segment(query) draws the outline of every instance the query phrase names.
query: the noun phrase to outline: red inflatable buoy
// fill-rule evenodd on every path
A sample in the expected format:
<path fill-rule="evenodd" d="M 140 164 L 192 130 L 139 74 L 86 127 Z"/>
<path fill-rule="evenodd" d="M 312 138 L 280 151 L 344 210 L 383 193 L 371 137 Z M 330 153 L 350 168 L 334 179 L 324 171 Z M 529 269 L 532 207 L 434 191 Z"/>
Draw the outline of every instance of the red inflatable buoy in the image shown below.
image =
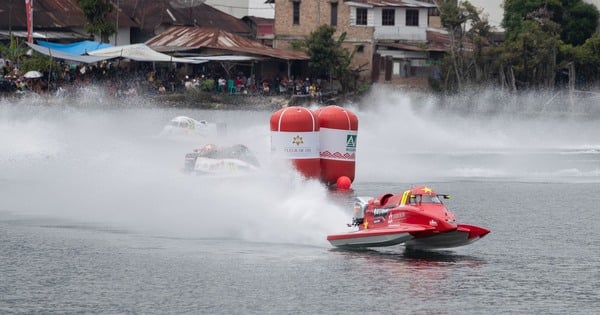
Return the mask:
<path fill-rule="evenodd" d="M 337 188 L 341 190 L 346 190 L 350 189 L 351 185 L 351 181 L 352 182 L 349 177 L 345 176 L 342 176 L 337 179 L 336 184 Z"/>
<path fill-rule="evenodd" d="M 321 171 L 321 180 L 328 185 L 336 184 L 339 177 L 346 176 L 352 182 L 355 177 L 355 164 L 358 124 L 358 118 L 354 113 L 347 109 L 334 105 L 316 109 L 314 112 L 320 127 L 319 138 L 320 145 Z"/>
<path fill-rule="evenodd" d="M 319 126 L 315 116 L 311 111 L 303 107 L 288 107 L 279 110 L 273 114 L 270 119 L 271 141 L 271 151 L 276 157 L 291 160 L 295 168 L 303 175 L 310 178 L 319 178 L 320 174 L 319 139 Z"/>

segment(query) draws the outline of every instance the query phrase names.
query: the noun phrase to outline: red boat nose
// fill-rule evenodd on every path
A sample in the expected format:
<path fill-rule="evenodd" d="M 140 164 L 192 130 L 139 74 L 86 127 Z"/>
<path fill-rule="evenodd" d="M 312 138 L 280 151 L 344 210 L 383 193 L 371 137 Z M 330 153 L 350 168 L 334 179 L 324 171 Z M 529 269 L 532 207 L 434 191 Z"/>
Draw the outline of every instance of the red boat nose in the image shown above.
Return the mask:
<path fill-rule="evenodd" d="M 481 238 L 491 232 L 491 231 L 485 228 L 476 226 L 463 224 L 459 224 L 458 229 L 460 230 L 467 231 L 469 232 L 468 239 L 476 238 L 477 237 Z"/>

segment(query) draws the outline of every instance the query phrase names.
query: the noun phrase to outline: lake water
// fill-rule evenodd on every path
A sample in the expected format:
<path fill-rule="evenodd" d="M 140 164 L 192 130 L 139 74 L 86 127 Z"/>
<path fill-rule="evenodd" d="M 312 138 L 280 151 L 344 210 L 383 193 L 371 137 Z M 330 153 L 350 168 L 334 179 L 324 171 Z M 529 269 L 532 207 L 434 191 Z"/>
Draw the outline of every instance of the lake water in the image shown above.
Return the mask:
<path fill-rule="evenodd" d="M 597 222 L 600 206 L 600 119 L 578 115 L 531 114 L 532 105 L 502 113 L 474 114 L 436 108 L 425 96 L 413 97 L 394 91 L 372 94 L 362 103 L 349 106 L 359 117 L 356 179 L 350 191 L 332 191 L 315 181 L 303 179 L 270 156 L 269 111 L 216 111 L 164 108 L 137 99 L 117 104 L 92 91 L 77 99 L 26 98 L 18 100 L 0 100 L 0 314 L 40 313 L 245 314 L 591 314 L 600 311 L 600 228 Z M 462 223 L 480 225 L 493 231 L 487 237 L 469 246 L 434 252 L 408 252 L 401 246 L 359 252 L 334 249 L 325 240 L 327 234 L 344 231 L 351 218 L 353 197 L 402 191 L 415 184 L 424 184 L 453 197 L 445 202 Z M 263 165 L 261 172 L 252 177 L 206 178 L 181 173 L 184 154 L 209 142 L 220 144 L 243 143 L 253 150 Z M 157 137 L 164 124 L 177 115 L 227 124 L 227 132 L 210 139 Z"/>

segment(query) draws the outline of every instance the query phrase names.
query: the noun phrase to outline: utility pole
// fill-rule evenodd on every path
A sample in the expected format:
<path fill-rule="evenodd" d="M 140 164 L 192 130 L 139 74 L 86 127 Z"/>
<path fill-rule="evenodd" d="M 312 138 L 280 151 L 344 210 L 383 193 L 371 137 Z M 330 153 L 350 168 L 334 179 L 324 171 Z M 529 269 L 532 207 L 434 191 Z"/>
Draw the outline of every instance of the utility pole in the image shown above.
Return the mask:
<path fill-rule="evenodd" d="M 117 0 L 116 17 L 116 29 L 114 39 L 114 45 L 117 46 L 118 46 L 118 40 L 119 26 L 119 22 L 120 4 L 120 0 Z"/>

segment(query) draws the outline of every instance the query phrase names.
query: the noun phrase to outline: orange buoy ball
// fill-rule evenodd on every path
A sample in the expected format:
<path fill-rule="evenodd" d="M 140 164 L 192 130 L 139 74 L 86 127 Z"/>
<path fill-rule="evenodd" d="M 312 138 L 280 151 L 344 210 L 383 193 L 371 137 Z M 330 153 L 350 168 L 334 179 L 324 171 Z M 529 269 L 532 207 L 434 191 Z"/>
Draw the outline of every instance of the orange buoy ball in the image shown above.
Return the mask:
<path fill-rule="evenodd" d="M 337 179 L 336 184 L 338 189 L 342 189 L 345 190 L 350 189 L 351 185 L 352 182 L 350 178 L 346 176 L 341 176 Z"/>

